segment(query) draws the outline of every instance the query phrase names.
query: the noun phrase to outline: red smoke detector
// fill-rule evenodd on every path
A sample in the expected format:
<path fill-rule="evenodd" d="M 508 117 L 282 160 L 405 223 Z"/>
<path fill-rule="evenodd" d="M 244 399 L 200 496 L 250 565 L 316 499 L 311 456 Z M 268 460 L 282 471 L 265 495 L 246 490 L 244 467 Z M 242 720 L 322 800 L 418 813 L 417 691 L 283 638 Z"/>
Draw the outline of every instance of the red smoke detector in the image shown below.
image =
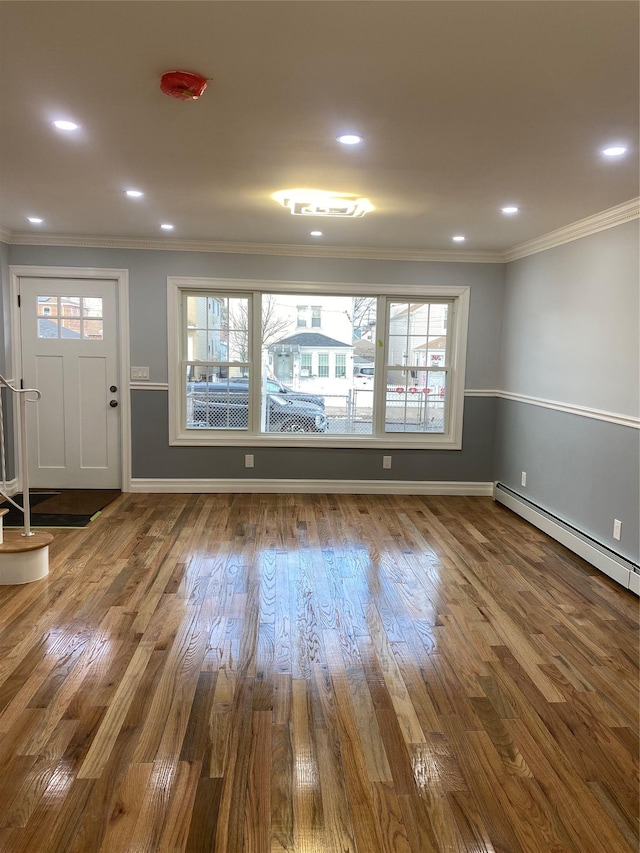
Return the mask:
<path fill-rule="evenodd" d="M 195 73 L 180 71 L 171 71 L 162 75 L 160 86 L 161 90 L 166 94 L 180 100 L 192 100 L 197 99 L 202 95 L 206 88 L 207 84 L 207 78 Z"/>

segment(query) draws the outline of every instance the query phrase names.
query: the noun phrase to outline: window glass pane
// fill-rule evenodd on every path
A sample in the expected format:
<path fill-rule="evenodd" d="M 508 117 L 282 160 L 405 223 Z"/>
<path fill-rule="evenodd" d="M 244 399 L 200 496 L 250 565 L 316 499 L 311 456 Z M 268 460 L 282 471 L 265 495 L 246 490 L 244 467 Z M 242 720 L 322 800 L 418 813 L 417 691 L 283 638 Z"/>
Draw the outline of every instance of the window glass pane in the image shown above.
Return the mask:
<path fill-rule="evenodd" d="M 307 305 L 308 295 L 267 293 L 262 295 L 262 372 L 281 385 L 273 400 L 262 399 L 261 429 L 268 432 L 301 430 L 339 434 L 371 434 L 373 430 L 373 370 L 363 379 L 358 373 L 359 364 L 371 366 L 374 362 L 377 297 L 313 295 L 313 305 Z M 320 328 L 329 330 L 328 334 L 321 333 Z"/>
<path fill-rule="evenodd" d="M 83 297 L 82 302 L 82 316 L 88 318 L 102 318 L 103 314 L 103 301 L 101 297 Z"/>
<path fill-rule="evenodd" d="M 203 296 L 187 296 L 185 301 L 186 305 L 186 312 L 187 328 L 192 330 L 199 329 L 207 329 L 207 298 Z"/>
<path fill-rule="evenodd" d="M 188 344 L 189 342 L 188 353 L 189 360 L 208 361 L 208 350 L 207 331 L 204 329 L 189 330 Z"/>
<path fill-rule="evenodd" d="M 38 319 L 37 324 L 38 332 L 37 334 L 38 338 L 47 339 L 57 339 L 59 336 L 59 324 L 57 319 Z"/>
<path fill-rule="evenodd" d="M 64 318 L 60 320 L 60 337 L 64 339 L 81 339 L 81 323 L 80 319 L 68 319 Z"/>
<path fill-rule="evenodd" d="M 447 374 L 447 335 L 446 328 L 449 307 L 447 303 L 394 302 L 390 305 L 387 347 L 387 391 L 385 399 L 385 432 L 421 432 L 442 433 L 446 432 Z M 428 370 L 431 366 L 442 370 Z"/>
<path fill-rule="evenodd" d="M 212 366 L 206 368 L 202 365 L 188 365 L 186 385 L 186 419 L 188 429 L 239 430 L 248 430 L 249 419 L 250 397 L 249 373 L 248 368 Z"/>
<path fill-rule="evenodd" d="M 445 371 L 432 371 L 417 369 L 404 371 L 388 371 L 401 378 L 396 386 L 388 382 L 385 403 L 385 432 L 440 433 L 445 432 L 446 375 Z"/>
<path fill-rule="evenodd" d="M 406 335 L 408 330 L 409 314 L 409 307 L 407 303 L 390 302 L 389 306 L 390 326 L 390 334 L 402 335 Z"/>
<path fill-rule="evenodd" d="M 37 296 L 37 303 L 38 306 L 37 311 L 38 317 L 58 317 L 58 298 L 55 296 Z"/>
<path fill-rule="evenodd" d="M 66 317 L 81 317 L 81 297 L 67 297 L 63 296 L 59 298 L 60 300 L 61 316 Z"/>
<path fill-rule="evenodd" d="M 223 331 L 222 338 L 222 344 L 228 339 L 228 347 L 227 360 L 245 362 L 249 361 L 249 307 L 248 298 L 230 298 L 221 306 L 220 327 Z M 228 336 L 224 334 L 225 323 L 228 329 Z"/>
<path fill-rule="evenodd" d="M 82 335 L 83 339 L 92 340 L 103 340 L 103 319 L 89 319 L 82 322 Z"/>
<path fill-rule="evenodd" d="M 408 318 L 407 316 L 408 327 L 407 331 L 409 336 L 426 336 L 429 326 L 430 304 L 409 304 L 408 309 Z"/>
<path fill-rule="evenodd" d="M 437 336 L 430 336 L 428 340 L 427 359 L 426 363 L 429 365 L 440 366 L 444 366 L 446 362 L 445 360 L 446 350 L 446 336 L 442 335 Z"/>

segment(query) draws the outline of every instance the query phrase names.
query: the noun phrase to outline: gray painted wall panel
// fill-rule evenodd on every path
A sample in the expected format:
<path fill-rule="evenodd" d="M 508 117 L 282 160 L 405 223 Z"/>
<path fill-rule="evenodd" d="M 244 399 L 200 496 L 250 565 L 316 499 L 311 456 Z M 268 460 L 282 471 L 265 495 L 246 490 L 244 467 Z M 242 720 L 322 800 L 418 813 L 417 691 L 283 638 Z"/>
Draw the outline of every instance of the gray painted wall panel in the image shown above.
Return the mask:
<path fill-rule="evenodd" d="M 133 478 L 199 478 L 309 479 L 419 481 L 423 480 L 488 482 L 492 481 L 492 469 L 495 399 L 483 397 L 466 399 L 462 451 L 443 451 L 311 448 L 219 447 L 185 447 L 168 445 L 168 394 L 163 391 L 132 390 L 131 394 Z M 392 470 L 382 470 L 382 453 L 391 453 L 393 457 Z M 255 453 L 255 468 L 250 470 L 244 467 L 244 453 Z"/>
<path fill-rule="evenodd" d="M 503 391 L 637 417 L 639 413 L 639 337 L 638 224 L 635 220 L 509 264 L 507 270 L 501 360 Z M 634 562 L 639 562 L 640 430 L 513 401 L 501 400 L 497 410 L 495 478 Z M 614 517 L 622 521 L 622 538 L 619 543 L 612 537 Z M 522 470 L 527 471 L 527 488 L 520 487 Z"/>
<path fill-rule="evenodd" d="M 507 265 L 501 358 L 501 390 L 509 392 L 633 416 L 640 415 L 639 282 L 639 222 L 635 220 Z"/>
<path fill-rule="evenodd" d="M 564 520 L 608 547 L 636 563 L 640 562 L 640 430 L 514 401 L 499 400 L 497 408 L 495 454 L 495 479 Z M 620 541 L 613 540 L 614 517 L 622 521 L 622 537 Z M 520 486 L 522 470 L 527 472 L 527 488 Z"/>

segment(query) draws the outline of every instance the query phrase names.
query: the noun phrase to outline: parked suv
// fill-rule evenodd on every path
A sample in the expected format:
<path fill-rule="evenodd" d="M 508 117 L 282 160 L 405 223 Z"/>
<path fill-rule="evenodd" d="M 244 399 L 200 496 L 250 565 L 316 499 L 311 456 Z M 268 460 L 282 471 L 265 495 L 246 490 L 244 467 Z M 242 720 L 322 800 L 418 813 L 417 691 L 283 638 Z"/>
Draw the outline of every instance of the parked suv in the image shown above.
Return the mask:
<path fill-rule="evenodd" d="M 191 404 L 189 421 L 195 426 L 218 429 L 246 429 L 248 425 L 249 399 L 248 380 L 231 380 L 227 382 L 190 382 L 187 386 L 187 394 Z M 303 399 L 291 399 L 289 393 L 266 393 L 266 432 L 326 432 L 327 422 L 323 407 Z"/>
<path fill-rule="evenodd" d="M 320 407 L 323 411 L 325 407 L 325 400 L 323 396 L 303 391 L 297 391 L 284 384 L 275 378 L 268 378 L 266 381 L 266 388 L 267 392 L 285 395 L 287 399 L 309 402 Z M 246 386 L 246 379 L 244 381 Z"/>

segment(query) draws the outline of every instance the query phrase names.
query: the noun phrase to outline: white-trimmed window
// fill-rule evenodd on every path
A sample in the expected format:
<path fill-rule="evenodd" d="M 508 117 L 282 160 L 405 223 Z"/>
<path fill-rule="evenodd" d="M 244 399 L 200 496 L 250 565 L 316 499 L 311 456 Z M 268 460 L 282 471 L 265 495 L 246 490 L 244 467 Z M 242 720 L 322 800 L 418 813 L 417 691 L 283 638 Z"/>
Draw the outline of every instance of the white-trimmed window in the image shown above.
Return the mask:
<path fill-rule="evenodd" d="M 265 444 L 272 445 L 413 447 L 451 449 L 461 448 L 469 290 L 465 287 L 387 286 L 383 290 L 378 286 L 212 280 L 169 277 L 168 282 L 170 443 L 186 445 Z M 366 303 L 366 332 L 372 343 L 371 370 L 363 377 L 354 368 L 355 343 L 363 337 L 358 307 Z M 310 325 L 300 326 L 304 305 L 311 305 L 314 316 L 327 315 L 331 337 L 311 331 Z"/>
<path fill-rule="evenodd" d="M 329 353 L 324 353 L 322 352 L 318 354 L 318 376 L 321 378 L 329 378 L 329 362 L 330 360 Z"/>

